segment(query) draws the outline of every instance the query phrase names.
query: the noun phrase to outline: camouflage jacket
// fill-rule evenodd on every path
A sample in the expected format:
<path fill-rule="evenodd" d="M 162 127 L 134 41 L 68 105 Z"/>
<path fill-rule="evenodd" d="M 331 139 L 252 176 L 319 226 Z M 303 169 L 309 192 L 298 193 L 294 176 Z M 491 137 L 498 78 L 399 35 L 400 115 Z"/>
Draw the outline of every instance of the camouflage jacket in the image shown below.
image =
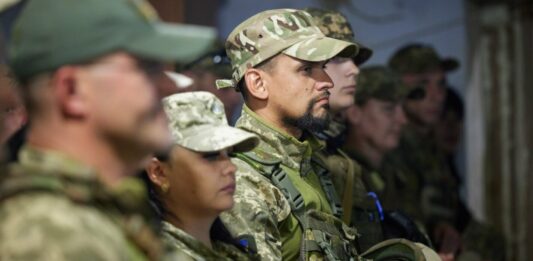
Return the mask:
<path fill-rule="evenodd" d="M 281 191 L 271 183 L 272 182 L 247 163 L 237 158 L 232 158 L 239 170 L 237 174 L 237 188 L 235 194 L 235 206 L 229 211 L 221 215 L 222 220 L 233 235 L 239 238 L 245 235 L 253 235 L 255 245 L 262 260 L 296 260 L 299 255 L 300 246 L 302 239 L 302 231 L 297 219 L 291 211 L 290 204 Z M 312 167 L 311 158 L 313 151 L 322 149 L 323 145 L 310 134 L 306 134 L 307 139 L 302 142 L 265 123 L 253 112 L 244 105 L 241 117 L 237 123 L 237 127 L 257 134 L 261 140 L 260 144 L 252 152 L 264 160 L 281 160 L 281 166 L 286 172 L 292 182 L 302 195 L 304 199 L 306 209 L 312 209 L 331 214 L 332 211 L 317 176 Z"/>
<path fill-rule="evenodd" d="M 407 126 L 403 132 L 399 147 L 386 157 L 382 171 L 384 175 L 393 177 L 394 181 L 391 186 L 390 190 L 394 190 L 394 195 L 390 195 L 384 201 L 388 208 L 394 208 L 403 210 L 409 215 L 423 221 L 427 225 L 431 225 L 437 222 L 442 221 L 454 224 L 460 205 L 459 190 L 457 181 L 451 172 L 444 157 L 437 148 L 435 143 L 431 135 L 421 135 L 411 126 Z"/>
<path fill-rule="evenodd" d="M 108 188 L 97 180 L 95 172 L 90 168 L 59 153 L 26 146 L 21 149 L 18 162 L 5 167 L 0 180 L 0 260 L 136 260 L 159 259 L 160 242 L 146 222 L 146 213 L 140 210 L 147 210 L 144 186 L 136 180 L 126 179 L 114 189 Z"/>
<path fill-rule="evenodd" d="M 231 261 L 233 260 L 238 261 L 251 260 L 251 258 L 246 254 L 232 245 L 217 241 L 213 242 L 213 249 L 209 248 L 201 242 L 180 229 L 167 222 L 163 221 L 162 224 L 163 239 L 167 245 L 171 246 L 173 250 L 173 256 L 177 258 L 173 260 L 214 261 Z"/>

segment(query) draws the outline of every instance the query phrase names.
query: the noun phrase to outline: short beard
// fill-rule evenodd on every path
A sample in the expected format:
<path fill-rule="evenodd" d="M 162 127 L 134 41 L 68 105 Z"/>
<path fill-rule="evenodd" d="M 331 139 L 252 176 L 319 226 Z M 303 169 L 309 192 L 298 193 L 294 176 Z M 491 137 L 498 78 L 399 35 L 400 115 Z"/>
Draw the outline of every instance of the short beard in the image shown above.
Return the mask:
<path fill-rule="evenodd" d="M 301 130 L 307 130 L 313 133 L 321 132 L 327 128 L 330 122 L 330 116 L 329 111 L 324 118 L 318 118 L 313 116 L 312 113 L 313 108 L 317 100 L 312 100 L 309 104 L 306 111 L 304 115 L 298 118 L 291 118 L 287 117 L 283 118 L 283 122 L 288 125 L 293 126 Z M 325 109 L 329 109 L 329 105 L 325 105 Z"/>

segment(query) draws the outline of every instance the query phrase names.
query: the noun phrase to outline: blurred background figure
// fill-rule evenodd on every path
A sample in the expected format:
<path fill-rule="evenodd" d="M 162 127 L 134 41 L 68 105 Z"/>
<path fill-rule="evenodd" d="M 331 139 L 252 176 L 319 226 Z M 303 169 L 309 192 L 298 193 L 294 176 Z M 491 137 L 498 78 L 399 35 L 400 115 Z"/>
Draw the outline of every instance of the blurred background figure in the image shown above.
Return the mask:
<path fill-rule="evenodd" d="M 457 92 L 452 87 L 447 87 L 446 90 L 445 99 L 441 115 L 434 129 L 434 134 L 438 148 L 443 152 L 447 160 L 447 162 L 455 178 L 461 183 L 461 177 L 457 169 L 455 161 L 455 156 L 461 143 L 464 123 L 464 105 L 462 99 Z"/>
<path fill-rule="evenodd" d="M 409 122 L 403 131 L 399 147 L 389 154 L 386 168 L 391 172 L 387 175 L 405 176 L 404 185 L 412 189 L 406 190 L 412 199 L 401 202 L 408 214 L 423 222 L 443 259 L 448 260 L 461 250 L 460 230 L 456 225 L 456 219 L 460 206 L 458 184 L 440 155 L 433 137 L 433 129 L 441 115 L 446 92 L 446 73 L 457 69 L 459 65 L 456 59 L 448 58 L 441 58 L 432 46 L 422 43 L 411 43 L 398 49 L 390 59 L 388 63 L 389 67 L 400 76 L 401 81 L 409 90 L 403 105 Z"/>
<path fill-rule="evenodd" d="M 177 67 L 179 71 L 193 80 L 193 82 L 188 88 L 182 89 L 185 91 L 205 91 L 213 93 L 217 98 L 221 100 L 224 105 L 226 114 L 229 124 L 233 126 L 240 115 L 243 101 L 240 94 L 232 90 L 226 88 L 222 89 L 217 89 L 214 82 L 218 79 L 224 79 L 231 78 L 231 66 L 230 61 L 222 44 L 215 43 L 212 49 L 192 62 L 184 65 L 178 65 Z"/>
<path fill-rule="evenodd" d="M 9 73 L 7 66 L 0 64 L 0 145 L 4 146 L 8 139 L 26 123 L 27 119 L 26 111 L 22 99 L 21 95 L 19 92 L 18 87 L 14 79 Z"/>
<path fill-rule="evenodd" d="M 384 215 L 382 226 L 385 238 L 404 238 L 429 245 L 431 245 L 425 232 L 409 217 L 404 214 L 402 202 L 419 200 L 402 191 L 406 188 L 397 180 L 402 178 L 389 173 L 383 174 L 383 159 L 386 154 L 397 147 L 400 139 L 402 129 L 407 122 L 402 106 L 403 100 L 406 94 L 406 89 L 396 74 L 384 66 L 371 66 L 362 69 L 358 82 L 357 92 L 355 94 L 355 104 L 345 111 L 347 124 L 346 139 L 342 149 L 359 164 L 361 169 L 360 174 L 365 186 L 370 193 L 374 193 L 381 202 L 381 215 Z"/>

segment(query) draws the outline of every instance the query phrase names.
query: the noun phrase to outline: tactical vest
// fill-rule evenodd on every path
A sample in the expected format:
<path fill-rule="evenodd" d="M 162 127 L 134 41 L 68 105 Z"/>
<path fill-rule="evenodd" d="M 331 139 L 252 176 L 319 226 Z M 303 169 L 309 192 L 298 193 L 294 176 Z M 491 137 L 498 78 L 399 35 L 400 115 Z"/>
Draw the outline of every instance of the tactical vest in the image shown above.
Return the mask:
<path fill-rule="evenodd" d="M 305 203 L 301 194 L 295 187 L 286 173 L 280 161 L 268 161 L 258 158 L 252 153 L 240 153 L 235 156 L 248 164 L 272 182 L 283 194 L 291 206 L 291 211 L 296 218 L 303 232 L 302 240 L 300 248 L 300 260 L 311 260 L 315 258 L 323 258 L 327 260 L 352 260 L 358 256 L 356 246 L 357 231 L 353 228 L 348 227 L 338 218 L 342 216 L 342 208 L 339 201 L 336 196 L 334 187 L 328 175 L 327 170 L 319 167 L 315 170 L 332 209 L 334 215 L 314 210 L 305 210 Z"/>
<path fill-rule="evenodd" d="M 25 173 L 18 165 L 14 173 L 10 173 L 8 177 L 4 176 L 1 180 L 0 185 L 0 203 L 16 196 L 28 193 L 48 193 L 66 197 L 75 204 L 93 206 L 105 213 L 113 219 L 127 237 L 133 249 L 138 249 L 150 260 L 160 260 L 162 253 L 162 245 L 151 227 L 145 221 L 144 217 L 134 209 L 126 203 L 120 202 L 115 198 L 101 190 L 97 184 L 87 184 L 78 180 L 63 176 L 40 174 L 31 174 Z M 123 198 L 125 202 L 129 199 Z M 8 172 L 2 171 L 4 174 Z"/>
<path fill-rule="evenodd" d="M 300 260 L 330 260 L 334 261 L 341 260 L 372 260 L 425 261 L 441 261 L 440 257 L 430 248 L 419 243 L 414 243 L 405 239 L 392 239 L 380 242 L 361 254 L 357 251 L 358 236 L 357 229 L 347 226 L 340 218 L 343 213 L 328 172 L 323 166 L 319 159 L 313 159 L 317 168 L 317 174 L 333 211 L 333 215 L 315 210 L 305 210 L 305 203 L 301 194 L 294 186 L 287 175 L 280 161 L 268 161 L 258 158 L 252 152 L 246 153 L 237 153 L 236 157 L 242 160 L 268 179 L 279 189 L 290 204 L 291 211 L 298 221 L 303 233 L 300 249 Z"/>

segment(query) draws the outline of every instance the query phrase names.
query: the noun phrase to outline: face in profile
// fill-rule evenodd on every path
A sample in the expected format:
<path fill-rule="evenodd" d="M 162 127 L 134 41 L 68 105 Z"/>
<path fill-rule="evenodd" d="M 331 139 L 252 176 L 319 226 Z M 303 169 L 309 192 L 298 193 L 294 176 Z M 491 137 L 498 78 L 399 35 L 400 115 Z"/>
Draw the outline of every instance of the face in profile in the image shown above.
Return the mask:
<path fill-rule="evenodd" d="M 109 140 L 113 144 L 117 144 L 122 149 L 134 153 L 150 153 L 154 151 L 167 149 L 172 143 L 165 116 L 160 103 L 161 93 L 160 86 L 157 81 L 163 72 L 163 68 L 159 63 L 143 60 L 124 53 L 118 53 L 100 59 L 86 66 L 83 84 L 87 85 L 88 99 L 92 105 L 90 117 L 101 136 Z"/>
<path fill-rule="evenodd" d="M 265 80 L 268 82 L 269 90 L 269 101 L 271 101 L 285 123 L 300 129 L 321 130 L 327 126 L 329 117 L 329 101 L 330 95 L 329 91 L 333 85 L 331 80 L 324 69 L 326 62 L 309 62 L 297 59 L 282 54 L 269 61 L 274 63 L 274 68 L 267 72 Z"/>
<path fill-rule="evenodd" d="M 230 209 L 233 205 L 233 195 L 236 187 L 235 178 L 236 167 L 232 164 L 228 155 L 229 150 L 225 150 L 209 153 L 198 153 L 175 144 L 171 152 L 167 161 L 163 162 L 153 159 L 148 168 L 148 173 L 151 180 L 158 188 L 160 197 L 166 209 L 179 218 L 181 215 L 208 216 L 217 216 L 222 211 Z"/>
<path fill-rule="evenodd" d="M 424 95 L 415 99 L 407 99 L 405 102 L 405 109 L 411 120 L 424 125 L 434 125 L 438 120 L 442 112 L 443 103 L 445 98 L 445 90 L 446 84 L 444 72 L 441 68 L 427 73 L 419 74 L 407 74 L 402 77 L 403 82 L 408 86 L 415 89 L 421 87 L 424 91 Z"/>
<path fill-rule="evenodd" d="M 397 102 L 393 102 L 374 99 L 370 99 L 360 106 L 355 106 L 359 112 L 359 121 L 355 128 L 366 141 L 369 144 L 378 150 L 384 153 L 390 151 L 398 146 L 402 128 L 406 124 L 406 119 L 401 104 Z"/>
<path fill-rule="evenodd" d="M 356 78 L 360 72 L 358 66 L 353 62 L 352 58 L 334 57 L 326 65 L 326 72 L 332 80 L 334 85 L 330 92 L 330 108 L 333 113 L 339 112 L 349 107 L 354 104 L 354 96 L 356 89 Z"/>
<path fill-rule="evenodd" d="M 7 77 L 7 71 L 0 69 L 0 144 L 4 144 L 10 137 L 26 123 L 27 119 L 27 114 L 21 97 L 13 81 Z"/>

